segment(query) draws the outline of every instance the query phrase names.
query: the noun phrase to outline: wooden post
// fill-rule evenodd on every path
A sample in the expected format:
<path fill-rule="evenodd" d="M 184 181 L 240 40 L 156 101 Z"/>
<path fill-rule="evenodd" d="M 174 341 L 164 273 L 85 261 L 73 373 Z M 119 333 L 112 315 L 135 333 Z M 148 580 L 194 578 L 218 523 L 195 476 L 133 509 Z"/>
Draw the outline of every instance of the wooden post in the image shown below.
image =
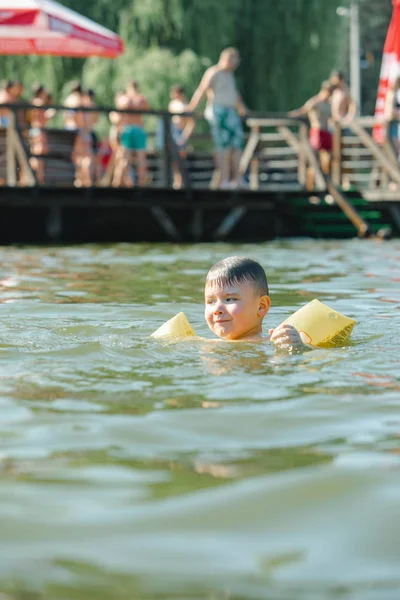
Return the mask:
<path fill-rule="evenodd" d="M 383 149 L 392 165 L 396 168 L 400 167 L 399 166 L 397 152 L 394 144 L 393 139 L 390 133 L 392 122 L 386 124 L 385 143 L 384 141 Z M 387 172 L 385 169 L 381 169 L 381 174 L 380 181 L 381 187 L 389 187 L 389 177 Z M 396 123 L 397 126 L 397 120 Z"/>
<path fill-rule="evenodd" d="M 299 130 L 299 138 L 298 163 L 298 180 L 299 184 L 305 186 L 307 177 L 307 159 L 305 149 L 307 143 L 308 137 L 307 125 L 304 123 L 300 123 Z"/>
<path fill-rule="evenodd" d="M 58 206 L 50 208 L 47 216 L 46 227 L 46 232 L 49 238 L 53 240 L 60 240 L 63 232 L 63 226 L 62 209 Z"/>
<path fill-rule="evenodd" d="M 342 131 L 341 124 L 337 121 L 334 126 L 333 141 L 332 166 L 332 180 L 335 186 L 342 186 Z"/>
<path fill-rule="evenodd" d="M 255 126 L 253 123 L 251 133 L 248 140 L 247 144 L 243 152 L 240 160 L 239 171 L 240 176 L 243 177 L 253 158 L 258 148 L 260 137 L 260 127 L 256 124 Z"/>
<path fill-rule="evenodd" d="M 334 199 L 337 205 L 348 218 L 357 230 L 359 237 L 365 237 L 371 235 L 371 231 L 369 226 L 367 222 L 361 217 L 342 192 L 338 190 L 331 180 L 327 177 L 327 188 L 330 194 Z"/>
<path fill-rule="evenodd" d="M 193 211 L 193 213 L 190 228 L 190 232 L 195 242 L 197 242 L 203 239 L 204 235 L 203 209 L 197 208 Z"/>
<path fill-rule="evenodd" d="M 6 150 L 7 158 L 7 167 L 6 171 L 7 179 L 7 185 L 11 187 L 15 187 L 17 183 L 16 168 L 15 141 L 15 113 L 11 110 L 9 110 L 9 116 L 7 130 Z"/>
<path fill-rule="evenodd" d="M 171 119 L 170 114 L 166 113 L 162 115 L 163 131 L 163 138 L 162 161 L 162 175 L 161 180 L 164 187 L 172 187 L 172 169 L 170 152 L 171 130 Z"/>
<path fill-rule="evenodd" d="M 250 189 L 253 190 L 258 190 L 259 188 L 259 160 L 256 156 L 251 160 L 250 167 Z"/>
<path fill-rule="evenodd" d="M 217 240 L 221 240 L 226 238 L 230 234 L 232 230 L 241 219 L 246 214 L 247 210 L 244 206 L 239 206 L 232 208 L 229 212 L 224 218 L 218 227 L 213 234 L 213 238 Z"/>
<path fill-rule="evenodd" d="M 37 180 L 36 175 L 33 170 L 29 161 L 28 154 L 29 151 L 27 149 L 22 136 L 17 121 L 16 126 L 14 132 L 14 141 L 15 155 L 18 161 L 21 170 L 20 185 L 34 186 L 37 184 Z"/>
<path fill-rule="evenodd" d="M 167 235 L 167 237 L 175 241 L 180 241 L 180 234 L 174 223 L 170 217 L 162 207 L 158 206 L 152 206 L 150 210 L 153 216 L 160 226 L 164 231 Z"/>

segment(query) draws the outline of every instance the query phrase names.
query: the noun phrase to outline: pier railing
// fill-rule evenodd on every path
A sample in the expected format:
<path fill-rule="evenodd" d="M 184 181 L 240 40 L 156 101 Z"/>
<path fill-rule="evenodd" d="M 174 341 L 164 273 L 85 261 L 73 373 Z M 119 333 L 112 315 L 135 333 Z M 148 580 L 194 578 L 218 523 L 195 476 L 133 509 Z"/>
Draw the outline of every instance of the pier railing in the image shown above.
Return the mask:
<path fill-rule="evenodd" d="M 176 188 L 176 179 L 182 188 L 218 188 L 219 172 L 214 156 L 214 150 L 208 126 L 201 117 L 195 116 L 197 126 L 185 146 L 178 145 L 173 134 L 172 115 L 164 111 L 117 111 L 112 108 L 91 108 L 81 107 L 72 109 L 81 113 L 94 112 L 100 116 L 94 131 L 102 142 L 100 148 L 91 143 L 90 181 L 83 181 L 78 171 L 83 168 L 78 146 L 81 136 L 92 135 L 89 130 L 69 130 L 50 124 L 40 132 L 30 127 L 28 116 L 30 111 L 54 109 L 59 125 L 65 112 L 71 109 L 63 106 L 42 107 L 19 105 L 2 105 L 2 111 L 7 110 L 8 125 L 0 130 L 0 186 L 53 186 L 68 187 L 89 185 L 108 187 L 126 185 L 115 176 L 120 161 L 118 131 L 109 139 L 111 113 L 142 115 L 148 136 L 145 187 Z M 328 188 L 326 173 L 322 172 L 318 154 L 313 151 L 308 140 L 308 125 L 305 121 L 279 116 L 251 116 L 245 120 L 246 142 L 240 165 L 241 174 L 248 182 L 250 190 L 278 190 L 285 191 L 307 189 L 308 173 L 312 170 L 313 190 L 322 191 Z M 372 130 L 377 121 L 371 117 L 360 117 L 347 124 L 336 124 L 334 128 L 330 180 L 335 186 L 345 190 L 353 188 L 384 191 L 400 188 L 400 171 L 395 144 L 388 135 L 386 145 L 380 146 L 373 139 Z M 134 151 L 127 156 L 133 186 L 137 184 L 137 155 Z M 38 135 L 42 135 L 42 143 L 37 144 Z M 385 125 L 390 132 L 390 123 Z"/>

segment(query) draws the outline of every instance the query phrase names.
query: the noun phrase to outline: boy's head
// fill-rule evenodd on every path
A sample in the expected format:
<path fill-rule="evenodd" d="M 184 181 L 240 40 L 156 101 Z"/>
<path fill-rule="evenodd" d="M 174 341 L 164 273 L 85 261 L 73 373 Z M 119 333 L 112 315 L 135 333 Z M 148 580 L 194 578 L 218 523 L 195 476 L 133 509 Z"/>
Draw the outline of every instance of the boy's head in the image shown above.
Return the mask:
<path fill-rule="evenodd" d="M 334 87 L 330 81 L 331 80 L 327 80 L 322 82 L 321 87 L 319 94 L 323 100 L 326 100 L 330 98 L 334 89 Z"/>
<path fill-rule="evenodd" d="M 138 81 L 134 80 L 131 80 L 128 84 L 126 89 L 126 93 L 135 95 L 139 93 L 140 90 Z"/>
<path fill-rule="evenodd" d="M 270 300 L 267 280 L 264 270 L 259 263 L 249 258 L 232 256 L 225 259 L 212 266 L 207 275 L 205 286 L 205 318 L 210 329 L 219 337 L 229 340 L 252 338 L 262 335 L 262 322 L 270 307 Z"/>
<path fill-rule="evenodd" d="M 220 66 L 224 69 L 230 71 L 235 71 L 238 67 L 240 63 L 240 55 L 237 49 L 232 47 L 230 47 L 223 50 L 220 55 L 219 62 Z"/>
<path fill-rule="evenodd" d="M 178 99 L 184 99 L 184 90 L 182 86 L 178 85 L 173 85 L 170 89 L 170 98 L 171 100 Z"/>
<path fill-rule="evenodd" d="M 331 72 L 331 73 L 329 80 L 332 86 L 337 87 L 341 87 L 345 84 L 345 80 L 343 72 L 336 70 L 335 70 Z"/>

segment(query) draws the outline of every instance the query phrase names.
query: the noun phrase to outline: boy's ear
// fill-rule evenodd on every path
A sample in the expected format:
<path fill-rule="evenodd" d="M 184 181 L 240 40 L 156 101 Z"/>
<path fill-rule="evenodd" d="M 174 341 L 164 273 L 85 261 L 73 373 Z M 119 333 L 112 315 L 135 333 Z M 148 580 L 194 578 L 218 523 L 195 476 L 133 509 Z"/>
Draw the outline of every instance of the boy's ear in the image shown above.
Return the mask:
<path fill-rule="evenodd" d="M 271 300 L 269 296 L 267 295 L 262 295 L 259 301 L 259 307 L 257 312 L 258 316 L 263 317 L 267 314 L 270 308 L 271 304 Z"/>

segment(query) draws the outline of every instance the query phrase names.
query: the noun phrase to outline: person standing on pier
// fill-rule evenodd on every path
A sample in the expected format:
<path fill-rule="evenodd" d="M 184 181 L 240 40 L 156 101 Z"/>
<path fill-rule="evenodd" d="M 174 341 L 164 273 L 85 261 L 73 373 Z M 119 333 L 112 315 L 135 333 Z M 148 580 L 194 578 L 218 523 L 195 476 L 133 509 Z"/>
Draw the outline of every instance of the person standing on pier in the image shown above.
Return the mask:
<path fill-rule="evenodd" d="M 76 110 L 84 106 L 83 91 L 80 82 L 74 82 L 70 93 L 64 101 L 64 106 L 68 108 L 64 112 L 64 125 L 66 130 L 76 131 L 76 136 L 73 155 L 76 168 L 75 186 L 79 187 L 90 187 L 93 183 L 93 161 L 92 140 L 90 132 L 90 125 L 88 122 L 88 117 L 89 113 L 82 111 Z"/>
<path fill-rule="evenodd" d="M 98 152 L 99 142 L 95 128 L 96 125 L 99 119 L 99 113 L 96 111 L 87 111 L 85 114 L 85 120 L 87 129 L 91 139 L 91 146 L 93 158 L 92 165 L 92 178 L 96 183 L 100 178 L 100 167 L 98 159 Z M 91 108 L 96 108 L 95 92 L 92 88 L 87 90 L 82 93 L 82 103 L 84 107 Z"/>
<path fill-rule="evenodd" d="M 48 102 L 48 95 L 43 84 L 33 85 L 33 96 L 30 103 L 38 108 L 31 109 L 29 114 L 30 118 L 30 129 L 29 133 L 30 139 L 30 149 L 32 156 L 30 161 L 32 167 L 36 172 L 37 182 L 41 184 L 45 183 L 45 165 L 44 160 L 41 156 L 46 155 L 48 151 L 46 131 L 46 124 L 50 117 L 48 112 L 43 108 Z"/>
<path fill-rule="evenodd" d="M 333 88 L 329 80 L 322 83 L 319 93 L 312 97 L 301 107 L 288 113 L 289 117 L 297 117 L 308 116 L 310 124 L 309 137 L 309 143 L 311 147 L 318 155 L 322 171 L 326 174 L 330 174 L 330 168 L 333 138 L 329 129 L 329 125 L 331 117 L 331 99 Z M 307 189 L 312 190 L 314 185 L 314 173 L 313 169 L 309 169 L 307 175 Z"/>
<path fill-rule="evenodd" d="M 227 48 L 221 52 L 219 62 L 215 65 L 211 66 L 205 73 L 188 106 L 188 111 L 195 111 L 203 97 L 207 95 L 207 104 L 205 115 L 211 126 L 211 130 L 216 150 L 216 158 L 217 166 L 221 173 L 220 188 L 227 189 L 241 185 L 239 178 L 239 166 L 241 154 L 244 143 L 244 137 L 241 116 L 246 115 L 246 109 L 237 88 L 234 74 L 240 63 L 240 54 L 235 48 Z"/>
<path fill-rule="evenodd" d="M 331 97 L 331 106 L 332 120 L 334 123 L 341 122 L 345 125 L 350 123 L 357 114 L 357 103 L 351 97 L 349 88 L 345 81 L 343 73 L 339 71 L 333 71 L 330 76 L 329 81 L 333 89 Z"/>
<path fill-rule="evenodd" d="M 143 118 L 143 114 L 132 114 L 122 112 L 118 113 L 113 113 L 112 123 L 117 126 L 120 133 L 120 144 L 124 152 L 124 154 L 116 166 L 116 174 L 114 178 L 121 185 L 127 170 L 129 170 L 130 154 L 135 153 L 137 161 L 137 182 L 139 186 L 145 186 L 147 178 L 147 156 L 146 152 L 147 138 L 144 128 Z M 119 96 L 116 104 L 116 108 L 121 111 L 128 110 L 136 110 L 144 112 L 148 111 L 150 107 L 147 100 L 144 95 L 140 93 L 138 83 L 132 80 L 128 85 L 125 92 Z"/>
<path fill-rule="evenodd" d="M 348 127 L 357 114 L 358 107 L 356 102 L 351 96 L 349 88 L 341 71 L 333 71 L 330 76 L 329 81 L 333 88 L 331 99 L 331 116 L 333 129 L 340 127 L 341 136 L 347 137 L 352 135 L 351 129 Z M 351 170 L 347 167 L 342 167 L 342 186 L 346 189 L 351 188 Z"/>
<path fill-rule="evenodd" d="M 12 91 L 15 85 L 14 81 L 6 81 L 0 91 L 0 105 L 5 104 L 10 104 L 14 103 L 14 97 Z M 7 108 L 0 108 L 0 127 L 4 128 L 8 126 L 10 110 Z"/>
<path fill-rule="evenodd" d="M 82 87 L 79 81 L 74 81 L 70 92 L 66 98 L 64 102 L 64 106 L 68 108 L 64 112 L 63 119 L 64 117 L 64 125 L 65 129 L 70 130 L 77 130 L 81 124 L 77 122 L 77 111 L 73 110 L 81 106 L 82 102 Z"/>
<path fill-rule="evenodd" d="M 24 88 L 21 82 L 17 81 L 6 81 L 3 88 L 0 91 L 0 104 L 8 104 L 19 105 L 26 104 L 26 102 L 21 96 Z M 26 119 L 26 110 L 19 110 L 14 112 L 16 119 L 16 124 L 20 129 L 24 135 L 27 126 Z M 10 116 L 10 109 L 3 108 L 5 109 L 0 109 L 0 127 L 7 127 Z"/>
<path fill-rule="evenodd" d="M 175 116 L 171 116 L 171 132 L 172 138 L 179 150 L 179 153 L 182 159 L 186 159 L 186 143 L 195 127 L 195 122 L 193 118 L 182 116 L 187 110 L 188 103 L 182 86 L 178 85 L 173 85 L 170 90 L 170 101 L 168 107 L 168 111 Z M 173 163 L 172 167 L 174 176 L 173 185 L 174 189 L 179 189 L 183 186 L 182 175 L 177 164 Z"/>

